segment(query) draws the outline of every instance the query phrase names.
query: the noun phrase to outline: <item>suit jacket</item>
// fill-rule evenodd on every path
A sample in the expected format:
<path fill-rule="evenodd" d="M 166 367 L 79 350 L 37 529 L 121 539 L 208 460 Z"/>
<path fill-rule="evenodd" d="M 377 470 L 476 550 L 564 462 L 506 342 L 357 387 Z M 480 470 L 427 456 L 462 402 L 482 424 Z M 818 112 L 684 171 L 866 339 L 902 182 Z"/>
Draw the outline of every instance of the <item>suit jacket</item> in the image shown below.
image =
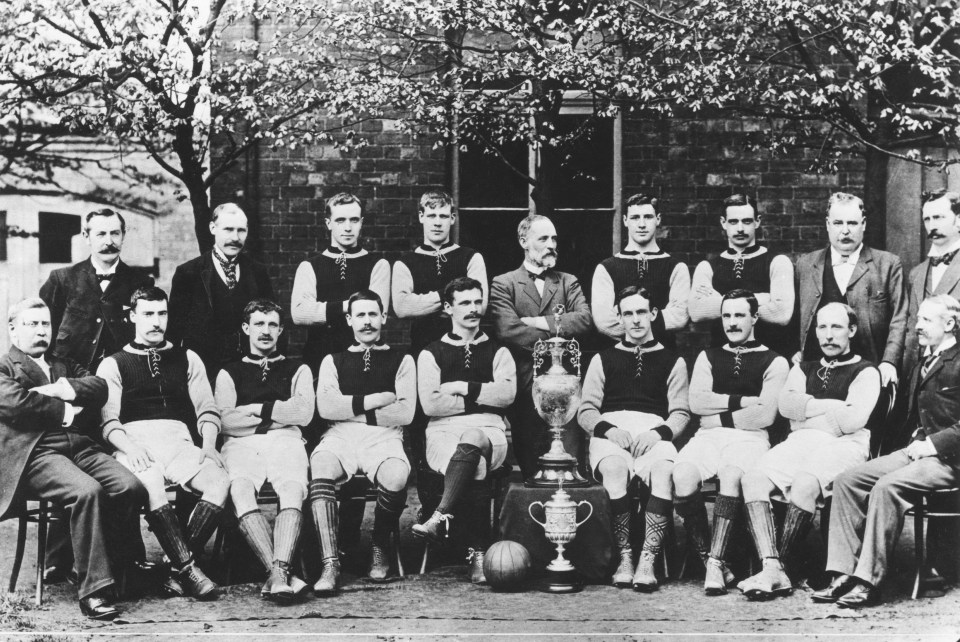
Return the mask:
<path fill-rule="evenodd" d="M 851 276 L 846 293 L 847 302 L 857 313 L 859 321 L 857 344 L 864 358 L 874 363 L 886 361 L 900 368 L 907 325 L 907 301 L 901 260 L 894 254 L 864 246 Z M 800 324 L 800 349 L 802 353 L 821 300 L 824 269 L 830 269 L 830 249 L 826 248 L 802 255 L 797 261 L 798 297 Z"/>
<path fill-rule="evenodd" d="M 916 333 L 916 323 L 919 306 L 925 297 L 925 287 L 929 263 L 929 259 L 925 259 L 910 271 L 908 282 L 908 307 L 907 328 L 904 355 L 904 371 L 909 373 L 919 360 L 919 346 Z M 949 294 L 960 299 L 960 260 L 953 260 L 939 282 L 933 295 Z"/>
<path fill-rule="evenodd" d="M 54 356 L 74 360 L 88 370 L 96 367 L 95 359 L 102 355 L 101 345 L 107 334 L 112 335 L 112 347 L 117 350 L 134 338 L 134 329 L 128 318 L 130 296 L 137 288 L 153 285 L 153 278 L 140 274 L 121 260 L 117 266 L 115 274 L 105 291 L 101 290 L 92 260 L 89 258 L 72 266 L 54 270 L 40 290 L 40 296 L 50 307 L 53 341 L 49 352 Z"/>
<path fill-rule="evenodd" d="M 181 265 L 176 269 L 171 286 L 167 339 L 177 345 L 182 345 L 199 355 L 212 379 L 223 364 L 240 358 L 248 346 L 247 339 L 241 329 L 242 319 L 238 317 L 232 324 L 235 328 L 235 337 L 226 338 L 218 334 L 214 320 L 213 297 L 213 281 L 220 278 L 214 266 L 213 250 L 209 250 L 200 256 Z M 272 286 L 266 267 L 241 253 L 238 262 L 241 276 L 237 285 L 247 302 L 259 297 L 275 300 Z M 233 348 L 228 354 L 227 345 Z"/>
<path fill-rule="evenodd" d="M 912 432 L 918 423 L 927 439 L 932 441 L 941 460 L 955 467 L 960 467 L 960 343 L 944 351 L 933 365 L 925 378 L 920 377 L 921 363 L 916 364 L 911 374 L 909 390 L 914 393 L 908 397 L 908 429 Z"/>
<path fill-rule="evenodd" d="M 65 413 L 65 404 L 61 400 L 29 391 L 34 387 L 51 383 L 37 364 L 16 346 L 0 358 L 0 515 L 6 513 L 17 492 L 24 469 L 41 437 L 47 432 L 61 429 Z M 107 386 L 104 380 L 94 376 L 74 361 L 48 356 L 47 360 L 54 380 L 65 377 L 77 393 L 72 405 L 85 408 L 85 413 L 95 413 L 107 400 Z"/>
<path fill-rule="evenodd" d="M 545 280 L 542 298 L 538 292 L 534 281 L 522 265 L 519 269 L 495 277 L 492 282 L 489 301 L 489 309 L 494 325 L 494 333 L 499 340 L 508 346 L 517 364 L 519 388 L 529 387 L 532 381 L 532 351 L 535 343 L 541 339 L 545 340 L 553 336 L 555 330 L 554 309 L 559 303 L 567 310 L 560 318 L 562 332 L 566 338 L 587 334 L 593 326 L 590 308 L 576 277 L 567 273 L 552 271 Z M 550 328 L 549 332 L 528 326 L 519 320 L 523 317 L 533 317 L 544 316 Z"/>

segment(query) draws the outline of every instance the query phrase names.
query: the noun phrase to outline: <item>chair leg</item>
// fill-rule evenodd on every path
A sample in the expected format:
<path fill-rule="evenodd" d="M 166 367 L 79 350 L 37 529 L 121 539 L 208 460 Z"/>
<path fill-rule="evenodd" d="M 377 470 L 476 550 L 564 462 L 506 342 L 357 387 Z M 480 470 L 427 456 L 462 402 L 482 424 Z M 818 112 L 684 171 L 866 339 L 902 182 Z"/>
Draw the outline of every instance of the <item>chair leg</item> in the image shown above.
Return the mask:
<path fill-rule="evenodd" d="M 38 518 L 38 541 L 36 570 L 37 570 L 36 584 L 35 603 L 38 607 L 42 605 L 43 593 L 43 580 L 45 564 L 48 507 L 46 502 L 42 501 L 39 503 Z"/>
<path fill-rule="evenodd" d="M 920 591 L 920 586 L 926 563 L 925 536 L 924 529 L 925 498 L 921 498 L 917 505 L 914 508 L 914 525 L 915 547 L 916 562 L 917 568 L 911 598 L 915 600 L 918 596 Z"/>
<path fill-rule="evenodd" d="M 428 562 L 428 558 L 430 550 L 430 546 L 429 542 L 426 542 L 424 548 L 420 570 L 420 574 L 422 575 L 426 573 Z"/>
<path fill-rule="evenodd" d="M 400 533 L 399 529 L 393 532 L 394 543 L 394 547 L 396 559 L 398 574 L 401 579 L 405 578 L 405 573 L 401 557 Z"/>
<path fill-rule="evenodd" d="M 18 532 L 17 539 L 15 556 L 11 573 L 8 590 L 9 593 L 14 593 L 16 588 L 25 550 L 28 520 L 26 515 L 22 515 L 19 520 Z"/>

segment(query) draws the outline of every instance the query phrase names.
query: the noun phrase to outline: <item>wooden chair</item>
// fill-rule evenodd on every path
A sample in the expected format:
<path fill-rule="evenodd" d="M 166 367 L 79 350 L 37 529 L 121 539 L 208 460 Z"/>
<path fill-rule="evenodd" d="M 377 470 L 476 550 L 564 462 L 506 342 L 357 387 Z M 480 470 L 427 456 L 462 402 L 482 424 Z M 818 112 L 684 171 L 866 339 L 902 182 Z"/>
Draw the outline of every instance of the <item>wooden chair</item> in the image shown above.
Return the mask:
<path fill-rule="evenodd" d="M 917 568 L 912 591 L 911 598 L 917 599 L 929 577 L 924 522 L 925 518 L 941 518 L 945 517 L 960 518 L 960 486 L 924 493 L 915 505 L 906 511 L 906 515 L 914 517 L 915 556 Z"/>
<path fill-rule="evenodd" d="M 8 513 L 7 519 L 19 519 L 17 540 L 13 565 L 9 582 L 8 591 L 11 593 L 15 592 L 25 551 L 28 524 L 33 523 L 37 524 L 37 555 L 35 601 L 36 606 L 42 606 L 43 595 L 47 530 L 50 521 L 62 519 L 66 516 L 61 508 L 53 505 L 44 500 L 37 501 L 23 501 L 15 508 Z"/>

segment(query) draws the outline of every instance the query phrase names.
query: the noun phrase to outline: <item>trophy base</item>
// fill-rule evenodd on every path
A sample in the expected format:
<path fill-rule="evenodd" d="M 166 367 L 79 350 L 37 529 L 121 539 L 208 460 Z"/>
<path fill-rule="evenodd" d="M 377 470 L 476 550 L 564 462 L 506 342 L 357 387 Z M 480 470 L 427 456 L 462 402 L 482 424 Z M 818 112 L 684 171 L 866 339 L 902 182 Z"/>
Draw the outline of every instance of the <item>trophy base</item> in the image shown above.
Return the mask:
<path fill-rule="evenodd" d="M 580 592 L 583 588 L 583 582 L 579 575 L 574 569 L 562 571 L 552 571 L 548 570 L 547 574 L 541 582 L 539 588 L 542 592 L 558 594 L 571 593 Z"/>
<path fill-rule="evenodd" d="M 536 474 L 524 482 L 527 487 L 556 488 L 562 479 L 563 487 L 568 488 L 586 487 L 591 485 L 590 481 L 581 476 L 577 468 L 577 462 L 575 458 L 569 455 L 562 457 L 553 456 L 549 453 L 538 458 L 540 468 Z"/>

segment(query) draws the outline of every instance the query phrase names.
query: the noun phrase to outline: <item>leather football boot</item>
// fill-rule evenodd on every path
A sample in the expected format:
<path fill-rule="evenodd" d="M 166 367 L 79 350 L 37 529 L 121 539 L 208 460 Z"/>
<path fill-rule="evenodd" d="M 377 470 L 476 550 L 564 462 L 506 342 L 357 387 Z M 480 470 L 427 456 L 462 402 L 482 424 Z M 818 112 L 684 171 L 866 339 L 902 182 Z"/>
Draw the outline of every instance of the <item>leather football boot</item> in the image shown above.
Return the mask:
<path fill-rule="evenodd" d="M 218 594 L 219 586 L 207 577 L 199 567 L 192 562 L 177 573 L 180 582 L 185 590 L 186 594 L 198 600 L 213 600 L 217 598 Z"/>
<path fill-rule="evenodd" d="M 412 531 L 415 536 L 426 539 L 433 543 L 440 543 L 444 539 L 449 537 L 449 521 L 454 516 L 435 511 L 427 521 L 422 524 L 413 524 Z"/>
<path fill-rule="evenodd" d="M 313 590 L 316 596 L 324 597 L 336 595 L 338 591 L 340 578 L 340 562 L 336 559 L 328 559 L 323 561 L 321 576 L 313 586 Z"/>
<path fill-rule="evenodd" d="M 467 556 L 467 560 L 470 564 L 469 578 L 472 584 L 485 584 L 486 580 L 483 568 L 485 552 L 479 549 L 470 548 Z"/>
<path fill-rule="evenodd" d="M 617 568 L 612 577 L 612 584 L 617 587 L 622 588 L 628 588 L 632 586 L 633 579 L 635 571 L 635 567 L 632 561 L 632 549 L 628 548 L 620 549 L 620 561 Z"/>
<path fill-rule="evenodd" d="M 655 574 L 654 565 L 656 557 L 652 552 L 642 550 L 640 556 L 632 582 L 633 590 L 644 592 L 652 592 L 658 590 L 658 582 Z"/>
<path fill-rule="evenodd" d="M 388 549 L 375 544 L 371 546 L 370 561 L 370 567 L 368 575 L 369 579 L 376 582 L 382 582 L 388 579 L 390 568 Z"/>

